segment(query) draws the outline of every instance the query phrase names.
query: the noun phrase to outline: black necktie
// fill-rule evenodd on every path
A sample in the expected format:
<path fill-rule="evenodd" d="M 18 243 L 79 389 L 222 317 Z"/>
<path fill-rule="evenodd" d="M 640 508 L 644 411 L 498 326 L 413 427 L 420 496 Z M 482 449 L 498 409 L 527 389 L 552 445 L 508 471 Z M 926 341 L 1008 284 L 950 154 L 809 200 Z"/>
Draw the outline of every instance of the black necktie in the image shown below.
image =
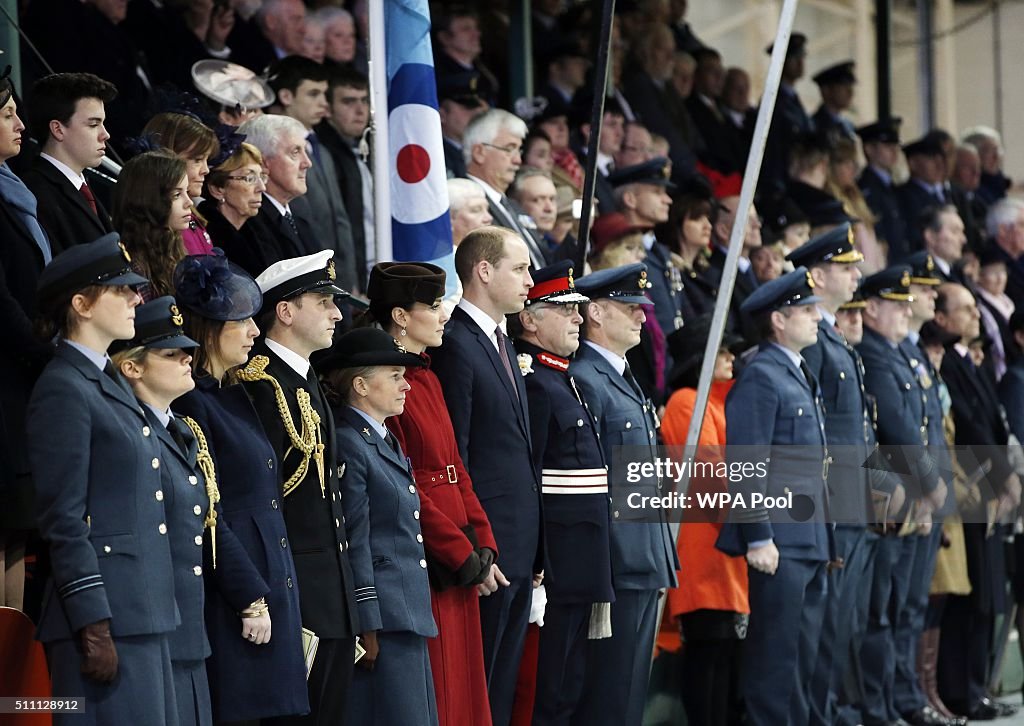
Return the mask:
<path fill-rule="evenodd" d="M 291 212 L 286 210 L 283 215 L 283 218 L 294 235 L 296 239 L 301 239 L 298 229 L 293 216 Z"/>
<path fill-rule="evenodd" d="M 118 387 L 130 393 L 130 388 L 127 383 L 118 372 L 110 360 L 108 358 L 103 369 L 104 374 L 110 378 Z"/>
<path fill-rule="evenodd" d="M 634 376 L 628 363 L 627 362 L 623 372 L 623 377 L 633 390 L 641 399 L 645 399 L 646 397 Z"/>
<path fill-rule="evenodd" d="M 506 337 L 499 325 L 495 330 L 499 356 L 518 399 L 519 395 L 516 378 L 508 356 L 506 344 Z"/>
<path fill-rule="evenodd" d="M 801 359 L 800 365 L 800 369 L 807 382 L 810 389 L 816 396 L 817 390 L 817 384 L 809 368 L 805 362 Z"/>
<path fill-rule="evenodd" d="M 188 455 L 188 446 L 185 438 L 175 418 L 170 418 L 167 424 L 167 428 L 172 438 L 176 443 L 183 454 Z"/>
<path fill-rule="evenodd" d="M 389 446 L 400 459 L 404 458 L 397 440 L 395 436 L 389 431 L 388 431 L 385 437 L 385 440 Z"/>

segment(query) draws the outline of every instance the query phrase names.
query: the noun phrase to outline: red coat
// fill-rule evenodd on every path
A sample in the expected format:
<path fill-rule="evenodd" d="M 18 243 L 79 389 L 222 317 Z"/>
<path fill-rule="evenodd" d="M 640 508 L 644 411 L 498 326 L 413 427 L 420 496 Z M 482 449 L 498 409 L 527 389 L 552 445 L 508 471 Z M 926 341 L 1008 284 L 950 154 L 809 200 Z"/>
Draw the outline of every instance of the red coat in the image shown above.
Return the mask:
<path fill-rule="evenodd" d="M 459 455 L 452 425 L 438 379 L 428 367 L 408 368 L 405 375 L 411 387 L 407 393 L 404 414 L 387 420 L 387 424 L 411 461 L 421 500 L 420 521 L 425 547 L 433 558 L 454 572 L 470 555 L 474 547 L 461 529 L 469 524 L 474 527 L 479 547 L 497 548 L 489 522 L 473 490 L 472 483 Z M 453 587 L 440 592 L 432 590 L 432 610 L 439 632 L 437 637 L 427 640 L 436 694 L 440 726 L 490 726 L 491 721 L 484 667 L 478 597 L 476 587 Z"/>

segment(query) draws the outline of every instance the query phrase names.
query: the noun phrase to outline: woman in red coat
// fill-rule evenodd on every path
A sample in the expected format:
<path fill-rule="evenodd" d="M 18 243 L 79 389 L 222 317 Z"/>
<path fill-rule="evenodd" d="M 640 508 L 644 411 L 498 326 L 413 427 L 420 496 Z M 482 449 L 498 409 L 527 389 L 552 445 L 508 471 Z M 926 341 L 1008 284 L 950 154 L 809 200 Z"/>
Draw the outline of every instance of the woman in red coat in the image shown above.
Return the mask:
<path fill-rule="evenodd" d="M 442 305 L 446 278 L 442 269 L 425 263 L 383 262 L 372 268 L 368 286 L 369 318 L 393 336 L 408 352 L 422 355 L 429 365 L 405 370 L 409 385 L 404 413 L 386 421 L 412 463 L 421 501 L 420 520 L 430 575 L 433 613 L 439 635 L 428 642 L 440 726 L 490 726 L 491 721 L 484 667 L 477 586 L 489 573 L 498 552 L 489 522 L 473 490 L 471 480 L 462 463 L 438 379 L 430 369 L 426 348 L 440 346 L 447 316 Z"/>

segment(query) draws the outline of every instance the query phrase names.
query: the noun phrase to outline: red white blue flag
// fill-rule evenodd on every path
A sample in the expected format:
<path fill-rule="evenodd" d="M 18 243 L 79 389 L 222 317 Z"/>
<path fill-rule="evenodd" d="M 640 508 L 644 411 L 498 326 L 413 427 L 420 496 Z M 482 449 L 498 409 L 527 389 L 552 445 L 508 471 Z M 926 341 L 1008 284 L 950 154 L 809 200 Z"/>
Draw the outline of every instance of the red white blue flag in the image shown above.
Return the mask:
<path fill-rule="evenodd" d="M 388 106 L 390 199 L 392 220 L 392 252 L 394 260 L 431 262 L 447 269 L 450 284 L 454 284 L 453 250 L 443 146 L 430 37 L 430 14 L 427 0 L 386 0 L 384 7 Z"/>

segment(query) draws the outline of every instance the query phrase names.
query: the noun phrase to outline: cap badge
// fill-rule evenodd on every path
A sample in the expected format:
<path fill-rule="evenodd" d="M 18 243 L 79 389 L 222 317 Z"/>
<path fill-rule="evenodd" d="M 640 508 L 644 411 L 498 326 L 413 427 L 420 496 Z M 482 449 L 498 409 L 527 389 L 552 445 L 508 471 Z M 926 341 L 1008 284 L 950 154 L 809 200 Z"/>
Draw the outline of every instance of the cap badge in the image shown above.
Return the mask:
<path fill-rule="evenodd" d="M 130 263 L 132 260 L 123 242 L 119 240 L 118 245 L 126 261 Z"/>
<path fill-rule="evenodd" d="M 852 226 L 848 227 L 848 233 L 847 238 L 849 242 L 849 243 L 852 247 L 854 244 L 854 234 Z"/>
<path fill-rule="evenodd" d="M 669 179 L 671 174 L 671 166 L 668 162 L 662 166 L 661 171 L 662 178 Z"/>
<path fill-rule="evenodd" d="M 807 286 L 811 289 L 815 289 L 815 283 L 809 270 L 805 271 Z"/>
<path fill-rule="evenodd" d="M 478 76 L 474 76 L 470 78 L 468 86 L 470 91 L 474 94 L 476 93 L 478 84 Z"/>
<path fill-rule="evenodd" d="M 336 278 L 335 264 L 333 259 L 330 259 L 327 264 L 326 271 L 328 276 L 332 281 L 337 279 Z"/>
<path fill-rule="evenodd" d="M 395 346 L 396 351 L 403 354 L 408 353 L 406 349 L 397 339 L 393 339 Z"/>
<path fill-rule="evenodd" d="M 926 270 L 930 272 L 934 270 L 934 263 L 931 255 L 929 253 L 926 257 Z"/>
<path fill-rule="evenodd" d="M 902 275 L 900 279 L 900 286 L 905 288 L 909 287 L 910 283 L 910 277 L 909 272 L 905 270 Z"/>
<path fill-rule="evenodd" d="M 179 309 L 176 304 L 171 304 L 169 308 L 171 316 L 171 320 L 174 325 L 178 327 L 182 327 L 184 323 L 183 317 L 180 313 Z"/>
<path fill-rule="evenodd" d="M 647 279 L 647 275 L 646 271 L 641 271 L 638 281 L 638 285 L 640 290 L 644 290 L 651 286 Z"/>
<path fill-rule="evenodd" d="M 567 282 L 569 290 L 573 290 L 576 288 L 574 287 L 573 268 L 569 267 L 567 275 Z"/>

